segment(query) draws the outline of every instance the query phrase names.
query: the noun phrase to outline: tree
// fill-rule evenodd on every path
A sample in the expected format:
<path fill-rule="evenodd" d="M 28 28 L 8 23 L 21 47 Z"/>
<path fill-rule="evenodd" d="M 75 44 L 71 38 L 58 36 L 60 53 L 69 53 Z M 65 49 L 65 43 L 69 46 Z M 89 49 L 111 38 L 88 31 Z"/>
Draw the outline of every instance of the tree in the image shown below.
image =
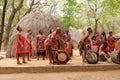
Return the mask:
<path fill-rule="evenodd" d="M 1 49 L 2 43 L 4 30 L 5 19 L 6 9 L 7 4 L 7 0 L 4 0 L 3 10 L 2 13 L 2 17 L 0 29 L 0 51 Z"/>
<path fill-rule="evenodd" d="M 76 18 L 75 14 L 80 11 L 78 10 L 81 10 L 81 3 L 79 3 L 75 0 L 66 0 L 66 3 L 64 5 L 64 9 L 63 10 L 64 14 L 63 19 L 63 23 L 65 27 L 75 26 L 75 21 L 74 23 L 75 20 L 75 16 Z"/>
<path fill-rule="evenodd" d="M 13 22 L 13 18 L 14 20 L 15 15 L 17 12 L 18 11 L 22 8 L 24 0 L 20 0 L 20 1 L 17 7 L 15 7 L 15 0 L 12 0 L 12 5 L 11 3 L 12 9 L 10 16 L 6 27 L 6 28 L 4 40 L 4 48 L 6 51 L 6 45 L 8 44 L 9 38 L 10 33 L 12 24 Z"/>

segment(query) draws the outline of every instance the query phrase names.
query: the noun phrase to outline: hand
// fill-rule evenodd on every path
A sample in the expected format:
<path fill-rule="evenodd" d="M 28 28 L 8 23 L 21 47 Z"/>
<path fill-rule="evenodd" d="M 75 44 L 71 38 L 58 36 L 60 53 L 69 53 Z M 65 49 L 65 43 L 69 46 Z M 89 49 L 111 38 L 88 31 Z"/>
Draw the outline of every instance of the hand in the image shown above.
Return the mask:
<path fill-rule="evenodd" d="M 22 43 L 21 46 L 22 47 L 24 47 Z"/>

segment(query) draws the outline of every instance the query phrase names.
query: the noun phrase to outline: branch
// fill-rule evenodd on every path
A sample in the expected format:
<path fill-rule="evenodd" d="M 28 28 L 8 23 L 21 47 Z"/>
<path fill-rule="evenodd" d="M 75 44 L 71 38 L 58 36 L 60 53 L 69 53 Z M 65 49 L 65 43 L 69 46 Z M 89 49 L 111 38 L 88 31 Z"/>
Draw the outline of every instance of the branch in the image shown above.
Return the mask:
<path fill-rule="evenodd" d="M 21 0 L 19 4 L 15 9 L 17 10 L 21 10 L 20 9 L 23 5 L 24 0 Z"/>
<path fill-rule="evenodd" d="M 14 4 L 14 2 L 16 1 L 12 0 L 11 7 L 12 5 L 12 10 L 14 10 L 15 9 Z"/>
<path fill-rule="evenodd" d="M 35 3 L 32 5 L 37 5 L 39 2 L 40 4 L 40 0 Z"/>
<path fill-rule="evenodd" d="M 32 0 L 31 5 L 30 3 L 30 8 L 27 10 L 23 16 L 24 16 L 29 13 L 31 12 L 29 11 L 31 11 L 34 4 L 35 0 Z"/>

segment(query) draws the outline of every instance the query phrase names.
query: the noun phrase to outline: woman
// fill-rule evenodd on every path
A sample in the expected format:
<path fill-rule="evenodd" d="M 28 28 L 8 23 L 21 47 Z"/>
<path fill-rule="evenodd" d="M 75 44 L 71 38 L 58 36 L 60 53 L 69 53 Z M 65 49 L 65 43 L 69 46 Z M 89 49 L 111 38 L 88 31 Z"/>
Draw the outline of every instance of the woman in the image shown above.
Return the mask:
<path fill-rule="evenodd" d="M 45 60 L 46 51 L 45 50 L 44 42 L 46 38 L 45 35 L 44 36 L 41 30 L 39 31 L 39 35 L 37 35 L 37 60 L 39 60 L 39 57 L 40 55 L 43 56 L 43 60 Z"/>
<path fill-rule="evenodd" d="M 30 60 L 30 56 L 32 53 L 32 48 L 31 41 L 32 41 L 30 36 L 31 36 L 32 33 L 31 30 L 28 30 L 26 34 L 25 35 L 25 51 L 27 56 L 27 60 L 30 61 L 32 60 Z"/>
<path fill-rule="evenodd" d="M 25 63 L 26 63 L 25 60 L 25 51 L 24 44 L 25 38 L 21 35 L 22 29 L 19 25 L 17 28 L 17 32 L 15 36 L 16 40 L 15 45 L 15 50 L 16 54 L 17 64 L 21 64 L 19 58 L 21 55 L 22 57 L 22 62 Z"/>

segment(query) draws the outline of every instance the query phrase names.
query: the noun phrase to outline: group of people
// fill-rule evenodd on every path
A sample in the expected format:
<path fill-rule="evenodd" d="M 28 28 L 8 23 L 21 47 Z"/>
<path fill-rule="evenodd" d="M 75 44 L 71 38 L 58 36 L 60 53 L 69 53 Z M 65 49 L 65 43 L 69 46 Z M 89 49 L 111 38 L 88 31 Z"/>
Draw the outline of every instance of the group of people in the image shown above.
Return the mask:
<path fill-rule="evenodd" d="M 50 31 L 50 34 L 47 36 L 44 35 L 42 30 L 39 30 L 39 34 L 36 36 L 37 44 L 36 46 L 37 52 L 36 51 L 37 56 L 37 60 L 39 60 L 39 57 L 42 56 L 43 56 L 43 60 L 45 60 L 46 55 L 49 59 L 49 63 L 52 64 L 56 63 L 54 59 L 54 54 L 55 56 L 56 51 L 60 49 L 60 39 L 59 35 L 61 32 L 61 30 L 58 26 L 57 29 L 54 31 Z M 21 64 L 20 59 L 18 58 L 22 57 L 22 61 L 23 63 L 27 63 L 25 59 L 25 55 L 26 56 L 28 61 L 31 61 L 30 56 L 32 53 L 32 46 L 31 42 L 32 42 L 31 36 L 32 32 L 31 30 L 28 30 L 25 35 L 23 35 L 21 34 L 22 30 L 22 29 L 19 25 L 17 28 L 17 32 L 15 38 L 16 38 L 15 47 L 16 54 L 17 64 Z M 68 30 L 66 30 L 66 33 L 62 36 L 64 44 L 64 50 L 69 56 L 71 52 L 70 43 L 71 37 Z"/>
<path fill-rule="evenodd" d="M 86 59 L 85 57 L 88 50 L 92 50 L 98 53 L 100 57 L 101 56 L 102 56 L 110 63 L 109 59 L 108 59 L 110 56 L 109 52 L 110 54 L 115 48 L 115 44 L 116 40 L 113 36 L 113 34 L 114 33 L 110 32 L 109 33 L 108 39 L 105 32 L 100 33 L 102 34 L 97 33 L 93 35 L 95 36 L 91 36 L 93 32 L 92 28 L 88 28 L 87 30 L 87 34 L 81 39 L 78 45 L 79 50 L 80 54 L 82 57 L 82 62 L 83 64 L 86 63 Z M 54 59 L 54 57 L 56 53 L 60 48 L 60 36 L 61 30 L 58 26 L 55 31 L 50 31 L 50 34 L 47 36 L 44 35 L 42 30 L 40 30 L 38 35 L 36 36 L 37 44 L 36 46 L 37 52 L 36 51 L 37 56 L 37 60 L 39 60 L 39 57 L 42 56 L 43 56 L 43 60 L 45 60 L 46 55 L 49 59 L 49 63 L 52 64 L 56 63 Z M 25 35 L 21 35 L 22 29 L 19 25 L 17 28 L 16 39 L 15 46 L 16 54 L 17 64 L 21 64 L 19 58 L 21 55 L 22 57 L 22 62 L 25 63 L 26 63 L 25 56 L 26 56 L 28 61 L 31 61 L 30 56 L 32 53 L 32 47 L 31 43 L 32 41 L 31 37 L 32 31 L 30 30 L 27 31 Z M 64 44 L 64 49 L 63 49 L 68 55 L 70 60 L 71 52 L 72 54 L 71 39 L 71 35 L 69 34 L 69 30 L 66 30 L 65 34 L 63 34 L 62 39 L 62 40 Z"/>
<path fill-rule="evenodd" d="M 104 57 L 110 64 L 110 60 L 107 58 L 110 58 L 110 54 L 113 50 L 114 52 L 115 46 L 116 39 L 113 37 L 113 33 L 111 32 L 109 32 L 109 34 L 108 39 L 105 32 L 102 32 L 100 35 L 99 33 L 93 34 L 95 35 L 91 37 L 91 35 L 93 31 L 91 28 L 88 28 L 87 30 L 88 32 L 85 36 L 85 37 L 81 39 L 78 46 L 80 54 L 82 57 L 82 62 L 83 64 L 87 62 L 86 61 L 85 57 L 88 50 L 92 50 L 98 53 L 100 57 Z"/>

